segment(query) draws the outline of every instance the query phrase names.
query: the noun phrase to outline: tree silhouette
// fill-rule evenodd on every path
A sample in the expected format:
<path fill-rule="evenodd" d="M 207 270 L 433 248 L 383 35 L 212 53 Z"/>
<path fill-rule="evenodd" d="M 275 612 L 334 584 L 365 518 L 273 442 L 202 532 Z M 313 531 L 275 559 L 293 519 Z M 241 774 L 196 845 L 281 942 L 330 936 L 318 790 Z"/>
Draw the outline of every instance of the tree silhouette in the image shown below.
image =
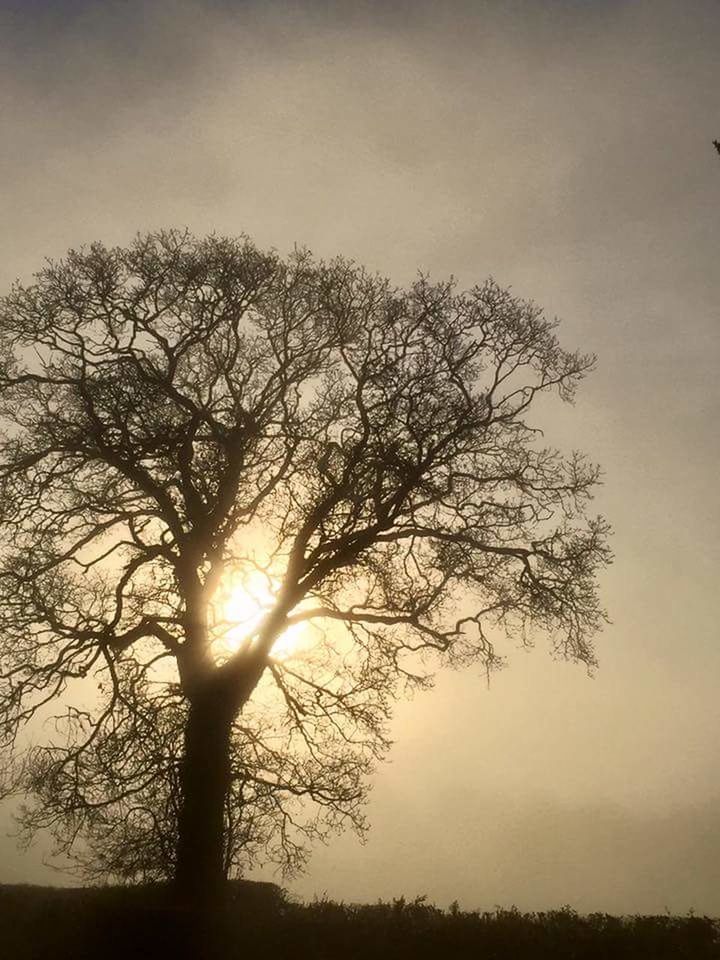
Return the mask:
<path fill-rule="evenodd" d="M 359 818 L 369 765 L 387 746 L 385 726 L 393 697 L 428 680 L 442 664 L 497 663 L 493 630 L 531 643 L 534 629 L 550 634 L 557 653 L 592 665 L 591 637 L 603 618 L 596 591 L 596 569 L 609 560 L 605 522 L 583 515 L 599 473 L 578 454 L 567 457 L 543 446 L 526 416 L 538 394 L 553 390 L 568 401 L 594 358 L 562 350 L 542 311 L 488 282 L 465 293 L 422 277 L 406 292 L 342 259 L 318 264 L 303 250 L 284 260 L 241 239 L 201 239 L 172 231 L 140 237 L 126 250 L 95 245 L 42 269 L 31 286 L 17 285 L 0 306 L 1 523 L 0 634 L 2 725 L 7 751 L 8 788 L 28 790 L 39 801 L 25 813 L 29 827 L 50 826 L 69 850 L 84 835 L 99 868 L 136 876 L 146 863 L 168 858 L 181 896 L 193 902 L 215 897 L 227 869 L 248 843 L 273 841 L 293 857 L 293 798 L 310 799 L 324 823 Z M 43 742 L 22 753 L 16 735 L 27 722 L 37 732 L 57 700 L 65 706 Z M 241 588 L 257 595 L 257 616 L 237 617 L 231 602 Z"/>

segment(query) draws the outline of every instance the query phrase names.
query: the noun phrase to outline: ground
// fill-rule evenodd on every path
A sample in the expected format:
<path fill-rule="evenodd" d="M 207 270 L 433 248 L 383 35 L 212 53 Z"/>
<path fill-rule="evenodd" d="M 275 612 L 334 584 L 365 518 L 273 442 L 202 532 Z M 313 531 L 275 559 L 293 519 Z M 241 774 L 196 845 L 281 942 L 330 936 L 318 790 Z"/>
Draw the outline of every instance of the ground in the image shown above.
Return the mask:
<path fill-rule="evenodd" d="M 137 957 L 209 960 L 213 957 L 297 960 L 380 960 L 467 958 L 494 960 L 571 960 L 623 960 L 630 957 L 645 960 L 720 960 L 720 921 L 697 917 L 614 917 L 598 913 L 584 918 L 567 907 L 538 914 L 523 914 L 513 909 L 484 913 L 437 909 L 422 898 L 369 905 L 347 905 L 325 900 L 307 904 L 292 903 L 275 885 L 241 882 L 231 885 L 227 903 L 203 924 L 170 903 L 167 889 L 159 886 L 137 887 L 60 888 L 0 885 L 0 928 L 2 932 L 2 956 L 12 960 L 81 960 L 92 957 L 105 959 Z"/>

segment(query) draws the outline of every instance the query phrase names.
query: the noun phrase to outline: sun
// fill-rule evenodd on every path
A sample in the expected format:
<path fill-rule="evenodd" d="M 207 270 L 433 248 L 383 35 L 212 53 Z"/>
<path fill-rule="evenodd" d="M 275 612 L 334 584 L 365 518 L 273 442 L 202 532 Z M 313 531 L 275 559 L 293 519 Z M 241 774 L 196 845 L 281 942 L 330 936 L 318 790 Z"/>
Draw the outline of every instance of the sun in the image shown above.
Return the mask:
<path fill-rule="evenodd" d="M 222 644 L 228 652 L 235 652 L 260 624 L 265 616 L 272 608 L 276 600 L 276 593 L 279 585 L 273 577 L 257 571 L 253 571 L 243 575 L 238 574 L 232 577 L 222 595 L 220 606 L 222 620 L 225 627 L 222 638 Z M 272 648 L 272 656 L 277 659 L 287 659 L 297 655 L 309 642 L 307 629 L 304 624 L 294 624 L 287 629 L 275 642 Z"/>

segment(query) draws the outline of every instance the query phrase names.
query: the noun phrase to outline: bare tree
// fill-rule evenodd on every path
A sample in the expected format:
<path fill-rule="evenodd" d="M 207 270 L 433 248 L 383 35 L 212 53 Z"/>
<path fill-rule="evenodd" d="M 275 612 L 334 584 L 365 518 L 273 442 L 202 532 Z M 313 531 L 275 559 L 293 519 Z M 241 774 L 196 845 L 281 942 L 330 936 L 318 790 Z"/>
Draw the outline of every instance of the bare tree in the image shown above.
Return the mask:
<path fill-rule="evenodd" d="M 332 819 L 358 818 L 368 764 L 387 747 L 385 727 L 392 699 L 407 686 L 423 685 L 442 663 L 498 662 L 492 641 L 500 633 L 531 642 L 534 628 L 549 634 L 558 653 L 592 665 L 591 637 L 603 618 L 596 591 L 596 569 L 609 560 L 604 521 L 583 516 L 599 472 L 577 453 L 567 458 L 544 446 L 526 417 L 538 393 L 554 391 L 568 401 L 594 358 L 562 350 L 541 310 L 488 282 L 465 293 L 422 277 L 406 292 L 344 260 L 318 264 L 302 250 L 284 261 L 246 241 L 166 232 L 138 238 L 127 250 L 95 245 L 40 270 L 32 286 L 17 285 L 1 305 L 0 415 L 5 428 L 0 456 L 2 731 L 14 762 L 12 783 L 40 797 L 28 823 L 54 827 L 67 847 L 88 830 L 110 869 L 124 862 L 107 844 L 107 825 L 119 817 L 139 853 L 177 829 L 176 847 L 159 851 L 172 862 L 179 892 L 191 901 L 214 896 L 232 859 L 252 838 L 252 816 L 272 817 L 282 846 L 292 851 L 290 799 L 307 797 Z M 20 757 L 13 748 L 22 725 L 43 718 L 57 699 L 68 708 L 48 740 Z M 232 603 L 242 588 L 256 597 L 256 614 L 239 616 Z M 152 802 L 159 776 L 167 809 Z M 227 812 L 245 799 L 246 821 Z"/>

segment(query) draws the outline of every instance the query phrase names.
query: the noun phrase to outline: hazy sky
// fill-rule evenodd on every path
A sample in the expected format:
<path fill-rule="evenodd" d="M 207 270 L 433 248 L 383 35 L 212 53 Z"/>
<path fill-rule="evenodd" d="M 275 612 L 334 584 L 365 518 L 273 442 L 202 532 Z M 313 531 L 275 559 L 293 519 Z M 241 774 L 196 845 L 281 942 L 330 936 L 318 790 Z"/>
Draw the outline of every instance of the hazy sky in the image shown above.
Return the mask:
<path fill-rule="evenodd" d="M 490 274 L 561 318 L 563 343 L 598 353 L 599 366 L 573 408 L 548 407 L 543 422 L 551 442 L 582 449 L 605 466 L 606 482 L 596 503 L 615 525 L 616 564 L 602 581 L 612 623 L 598 639 L 600 670 L 590 680 L 581 667 L 552 662 L 545 650 L 510 650 L 509 665 L 487 688 L 480 668 L 441 676 L 435 690 L 397 709 L 391 762 L 379 769 L 368 813 L 374 827 L 364 848 L 350 835 L 318 850 L 296 892 L 356 900 L 424 893 L 439 903 L 536 909 L 568 903 L 580 910 L 720 912 L 720 730 L 719 557 L 720 159 L 710 142 L 720 135 L 720 5 L 716 2 L 606 0 L 482 3 L 209 3 L 0 0 L 0 289 L 74 246 L 97 239 L 124 244 L 139 230 L 188 225 L 196 232 L 245 233 L 286 253 L 297 241 L 324 257 L 343 252 L 405 285 L 421 269 L 471 285 Z M 47 880 L 38 851 L 18 855 L 11 840 L 0 839 L 1 880 Z"/>

